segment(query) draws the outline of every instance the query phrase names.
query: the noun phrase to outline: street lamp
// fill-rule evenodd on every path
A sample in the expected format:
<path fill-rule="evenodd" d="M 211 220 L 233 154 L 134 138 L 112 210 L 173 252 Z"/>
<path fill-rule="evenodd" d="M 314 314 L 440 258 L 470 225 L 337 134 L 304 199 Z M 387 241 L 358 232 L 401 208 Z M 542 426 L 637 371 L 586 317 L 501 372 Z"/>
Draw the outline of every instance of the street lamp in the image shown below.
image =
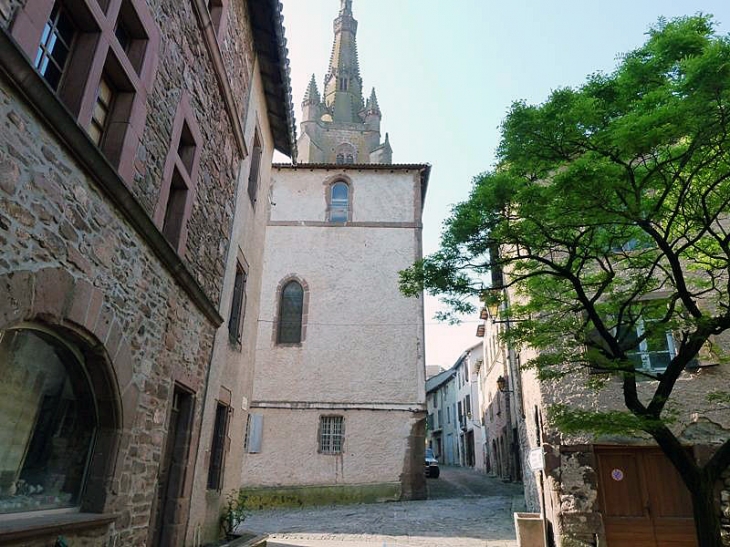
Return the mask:
<path fill-rule="evenodd" d="M 497 380 L 497 386 L 499 391 L 503 393 L 513 393 L 513 390 L 509 390 L 505 389 L 507 385 L 507 381 L 504 377 L 500 375 Z"/>

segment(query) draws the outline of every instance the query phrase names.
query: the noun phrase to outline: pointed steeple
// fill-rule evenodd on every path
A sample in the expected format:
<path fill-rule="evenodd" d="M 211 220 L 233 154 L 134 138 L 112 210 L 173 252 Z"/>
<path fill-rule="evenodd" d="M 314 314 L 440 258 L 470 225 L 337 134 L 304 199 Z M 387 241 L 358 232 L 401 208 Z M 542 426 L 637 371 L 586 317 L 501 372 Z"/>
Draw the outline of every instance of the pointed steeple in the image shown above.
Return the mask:
<path fill-rule="evenodd" d="M 331 113 L 335 122 L 353 123 L 358 121 L 358 113 L 362 110 L 364 105 L 356 41 L 357 23 L 352 14 L 352 0 L 341 0 L 341 6 L 339 14 L 334 23 L 334 42 L 328 72 L 325 78 L 324 100 Z"/>
<path fill-rule="evenodd" d="M 312 76 L 306 91 L 302 102 L 302 106 L 312 106 L 321 104 L 321 98 L 317 86 L 314 73 Z"/>
<path fill-rule="evenodd" d="M 381 113 L 376 95 L 375 88 L 373 87 L 369 98 L 367 102 L 366 109 L 367 114 L 376 114 L 381 115 Z"/>

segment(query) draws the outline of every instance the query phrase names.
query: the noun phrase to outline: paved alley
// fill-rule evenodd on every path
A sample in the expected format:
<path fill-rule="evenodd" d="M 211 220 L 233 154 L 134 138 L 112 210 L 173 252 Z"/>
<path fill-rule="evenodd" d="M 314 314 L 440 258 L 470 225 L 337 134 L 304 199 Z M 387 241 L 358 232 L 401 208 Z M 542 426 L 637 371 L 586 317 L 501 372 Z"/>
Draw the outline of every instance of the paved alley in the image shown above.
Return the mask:
<path fill-rule="evenodd" d="M 268 546 L 335 547 L 476 547 L 516 547 L 512 511 L 520 509 L 522 491 L 520 485 L 506 484 L 497 479 L 487 477 L 466 468 L 442 467 L 440 479 L 428 479 L 429 500 L 421 501 L 264 511 L 253 512 L 244 523 L 243 529 L 258 534 L 271 534 Z"/>

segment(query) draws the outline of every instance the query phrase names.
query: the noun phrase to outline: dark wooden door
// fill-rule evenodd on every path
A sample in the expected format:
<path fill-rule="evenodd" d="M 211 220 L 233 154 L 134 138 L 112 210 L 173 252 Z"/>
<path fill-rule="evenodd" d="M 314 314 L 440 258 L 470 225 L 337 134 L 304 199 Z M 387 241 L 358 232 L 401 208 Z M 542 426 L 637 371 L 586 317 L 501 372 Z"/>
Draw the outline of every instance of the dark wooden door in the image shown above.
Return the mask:
<path fill-rule="evenodd" d="M 193 412 L 193 395 L 177 386 L 174 391 L 165 447 L 158 477 L 155 524 L 152 533 L 152 547 L 173 547 L 182 544 L 183 525 L 181 518 L 179 501 L 183 496 L 190 441 Z"/>
<path fill-rule="evenodd" d="M 691 500 L 685 485 L 672 465 L 659 450 L 623 447 L 596 449 L 599 480 L 599 491 L 608 547 L 697 547 Z"/>

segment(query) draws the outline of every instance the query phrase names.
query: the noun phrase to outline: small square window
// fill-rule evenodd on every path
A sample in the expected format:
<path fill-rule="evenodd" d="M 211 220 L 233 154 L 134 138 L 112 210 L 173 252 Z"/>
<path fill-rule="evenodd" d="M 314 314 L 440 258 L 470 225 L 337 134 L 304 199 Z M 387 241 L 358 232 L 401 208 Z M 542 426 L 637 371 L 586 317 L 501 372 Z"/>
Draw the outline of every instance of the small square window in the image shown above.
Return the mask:
<path fill-rule="evenodd" d="M 344 441 L 344 416 L 322 416 L 320 419 L 319 444 L 319 452 L 325 454 L 341 454 Z"/>

